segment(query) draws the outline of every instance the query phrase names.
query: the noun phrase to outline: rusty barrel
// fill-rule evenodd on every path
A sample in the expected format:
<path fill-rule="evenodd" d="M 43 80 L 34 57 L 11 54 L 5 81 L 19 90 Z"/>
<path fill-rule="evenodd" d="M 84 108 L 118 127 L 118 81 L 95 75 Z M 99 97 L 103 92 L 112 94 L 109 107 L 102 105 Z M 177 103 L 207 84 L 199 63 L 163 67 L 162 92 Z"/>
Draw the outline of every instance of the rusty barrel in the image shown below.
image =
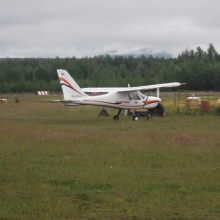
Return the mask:
<path fill-rule="evenodd" d="M 188 110 L 196 110 L 200 109 L 201 103 L 201 98 L 199 97 L 192 96 L 194 97 L 188 97 L 186 100 L 187 111 Z"/>
<path fill-rule="evenodd" d="M 208 101 L 201 101 L 201 110 L 205 112 L 209 112 L 210 110 L 210 102 Z"/>

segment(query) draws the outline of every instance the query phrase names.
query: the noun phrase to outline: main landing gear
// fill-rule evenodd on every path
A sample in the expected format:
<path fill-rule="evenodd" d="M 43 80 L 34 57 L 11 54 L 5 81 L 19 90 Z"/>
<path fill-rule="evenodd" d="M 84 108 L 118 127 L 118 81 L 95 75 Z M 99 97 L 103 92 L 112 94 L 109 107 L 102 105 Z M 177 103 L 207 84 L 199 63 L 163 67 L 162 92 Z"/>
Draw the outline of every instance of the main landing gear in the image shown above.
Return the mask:
<path fill-rule="evenodd" d="M 113 116 L 113 120 L 116 120 L 114 121 L 119 120 L 119 116 L 121 112 L 121 109 L 119 109 L 118 114 Z"/>
<path fill-rule="evenodd" d="M 119 120 L 119 116 L 122 110 L 120 109 L 119 108 L 118 114 L 113 116 L 113 120 L 115 121 Z M 139 119 L 139 115 L 138 115 L 133 112 L 133 121 L 138 121 Z M 147 113 L 147 118 L 150 122 L 152 119 L 152 117 L 149 110 Z"/>

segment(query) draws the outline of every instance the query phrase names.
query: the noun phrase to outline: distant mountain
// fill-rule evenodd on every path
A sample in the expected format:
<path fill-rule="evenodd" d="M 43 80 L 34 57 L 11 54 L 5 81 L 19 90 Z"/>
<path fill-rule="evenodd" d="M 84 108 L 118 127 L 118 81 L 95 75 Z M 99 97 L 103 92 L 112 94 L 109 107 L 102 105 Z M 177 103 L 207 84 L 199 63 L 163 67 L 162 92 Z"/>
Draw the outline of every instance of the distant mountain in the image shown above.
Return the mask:
<path fill-rule="evenodd" d="M 126 57 L 130 56 L 137 57 L 143 56 L 148 57 L 150 56 L 162 58 L 162 57 L 165 58 L 172 58 L 172 55 L 163 51 L 159 52 L 154 52 L 154 50 L 150 48 L 144 48 L 146 49 L 142 49 L 134 52 L 128 53 L 120 53 L 116 50 L 113 50 L 108 52 L 102 55 L 106 55 L 113 56 L 113 57 L 119 55 Z"/>

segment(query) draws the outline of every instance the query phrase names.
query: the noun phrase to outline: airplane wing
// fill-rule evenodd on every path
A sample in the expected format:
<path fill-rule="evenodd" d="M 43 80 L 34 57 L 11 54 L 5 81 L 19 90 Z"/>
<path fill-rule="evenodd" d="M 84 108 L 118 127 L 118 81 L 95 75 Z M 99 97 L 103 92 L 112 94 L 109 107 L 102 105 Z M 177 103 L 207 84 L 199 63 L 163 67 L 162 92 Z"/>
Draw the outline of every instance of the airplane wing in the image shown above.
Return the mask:
<path fill-rule="evenodd" d="M 151 85 L 141 86 L 135 87 L 125 88 L 127 87 L 123 88 L 121 88 L 121 89 L 117 91 L 119 92 L 131 92 L 144 90 L 148 90 L 160 88 L 167 87 L 167 88 L 170 87 L 176 87 L 181 85 L 183 84 L 176 82 L 174 82 L 172 83 L 157 84 Z"/>
<path fill-rule="evenodd" d="M 82 88 L 83 93 L 84 92 L 95 93 L 103 92 L 105 93 L 108 92 L 106 93 L 113 92 L 117 92 L 119 88 L 111 87 L 102 87 L 104 88 L 98 87 L 94 88 L 90 87 L 92 88 Z"/>
<path fill-rule="evenodd" d="M 107 88 L 109 87 L 103 88 L 82 88 L 83 92 L 90 92 L 94 93 L 105 92 L 111 93 L 112 92 L 131 92 L 145 90 L 149 90 L 158 88 L 167 87 L 176 87 L 184 84 L 185 83 L 174 82 L 173 83 L 169 83 L 159 84 L 150 85 L 134 87 L 113 87 Z"/>

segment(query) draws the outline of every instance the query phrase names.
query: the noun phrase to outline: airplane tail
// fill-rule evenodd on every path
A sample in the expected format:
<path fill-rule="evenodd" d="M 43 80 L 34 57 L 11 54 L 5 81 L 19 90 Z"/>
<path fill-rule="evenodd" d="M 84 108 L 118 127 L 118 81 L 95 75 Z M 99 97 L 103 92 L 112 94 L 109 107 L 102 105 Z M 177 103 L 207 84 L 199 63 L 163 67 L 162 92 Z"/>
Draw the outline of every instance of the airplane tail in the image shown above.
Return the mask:
<path fill-rule="evenodd" d="M 69 74 L 66 70 L 58 69 L 57 71 L 59 79 L 63 93 L 64 97 L 64 99 L 70 99 L 74 97 L 78 97 L 87 96 L 81 89 L 71 76 Z"/>

